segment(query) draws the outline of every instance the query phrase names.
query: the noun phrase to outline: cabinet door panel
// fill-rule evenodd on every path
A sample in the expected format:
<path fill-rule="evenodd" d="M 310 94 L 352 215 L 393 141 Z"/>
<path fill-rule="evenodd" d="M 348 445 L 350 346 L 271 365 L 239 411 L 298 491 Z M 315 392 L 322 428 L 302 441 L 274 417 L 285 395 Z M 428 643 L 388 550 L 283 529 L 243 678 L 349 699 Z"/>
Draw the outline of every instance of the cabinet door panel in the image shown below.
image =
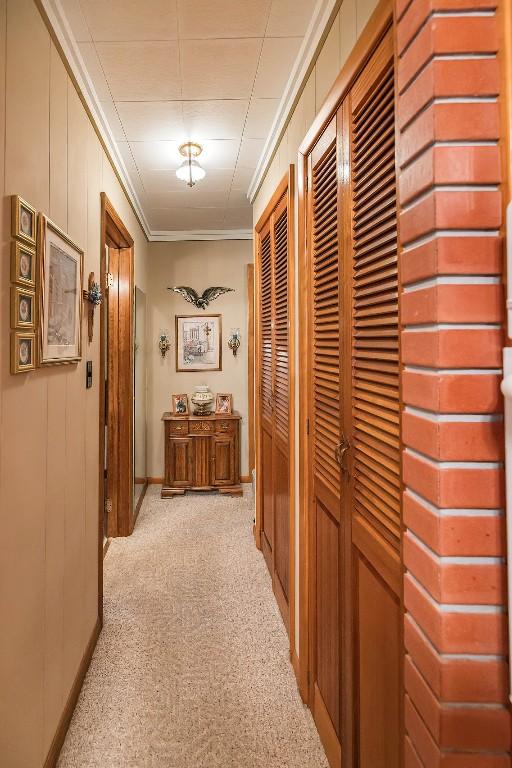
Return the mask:
<path fill-rule="evenodd" d="M 233 485 L 235 481 L 235 442 L 234 437 L 228 436 L 214 437 L 212 442 L 213 450 L 212 464 L 213 466 L 213 484 L 217 486 Z"/>
<path fill-rule="evenodd" d="M 167 463 L 167 467 L 169 475 L 166 479 L 166 483 L 172 487 L 186 487 L 192 485 L 193 475 L 193 439 L 189 438 L 169 437 L 168 453 L 169 459 Z"/>
<path fill-rule="evenodd" d="M 199 488 L 209 486 L 211 482 L 211 438 L 207 437 L 193 437 L 194 449 L 194 486 Z"/>

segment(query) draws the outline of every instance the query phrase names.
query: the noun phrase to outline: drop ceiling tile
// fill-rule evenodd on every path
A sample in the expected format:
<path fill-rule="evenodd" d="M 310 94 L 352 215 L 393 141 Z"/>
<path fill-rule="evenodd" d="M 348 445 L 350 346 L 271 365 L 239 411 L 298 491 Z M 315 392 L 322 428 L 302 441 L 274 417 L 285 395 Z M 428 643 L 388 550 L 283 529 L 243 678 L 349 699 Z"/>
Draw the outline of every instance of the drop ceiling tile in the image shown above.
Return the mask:
<path fill-rule="evenodd" d="M 88 27 L 81 7 L 80 0 L 60 0 L 67 20 L 70 25 L 75 41 L 80 42 L 92 41 L 90 32 Z"/>
<path fill-rule="evenodd" d="M 125 141 L 116 141 L 116 146 L 122 159 L 134 188 L 138 194 L 144 192 L 143 184 L 136 164 L 130 149 L 130 145 Z"/>
<path fill-rule="evenodd" d="M 225 220 L 225 229 L 252 229 L 253 223 L 253 215 L 252 208 L 249 204 L 245 207 L 227 209 Z"/>
<path fill-rule="evenodd" d="M 170 191 L 177 191 L 184 195 L 187 190 L 183 181 L 178 180 L 175 174 L 175 169 L 171 170 L 149 170 L 141 169 L 140 174 L 144 187 L 148 193 L 158 193 Z M 205 191 L 210 191 L 216 193 L 220 191 L 228 192 L 230 187 L 233 176 L 233 171 L 228 169 L 212 169 L 207 172 L 206 177 L 200 182 L 200 188 Z"/>
<path fill-rule="evenodd" d="M 281 98 L 287 81 L 289 77 L 303 38 L 298 37 L 289 38 L 266 38 L 263 43 L 263 47 L 258 69 L 253 95 L 257 97 L 274 98 Z"/>
<path fill-rule="evenodd" d="M 228 204 L 228 208 L 243 208 L 250 204 L 247 197 L 247 190 L 243 188 L 232 188 L 229 194 Z"/>
<path fill-rule="evenodd" d="M 90 42 L 82 42 L 78 44 L 79 50 L 88 74 L 93 84 L 99 101 L 107 101 L 112 99 L 105 75 L 98 56 L 96 50 L 94 43 Z"/>
<path fill-rule="evenodd" d="M 244 133 L 244 138 L 255 139 L 266 139 L 269 133 L 279 103 L 279 99 L 267 99 L 255 98 L 251 100 Z"/>
<path fill-rule="evenodd" d="M 182 230 L 212 230 L 224 228 L 224 223 L 226 216 L 226 209 L 216 208 L 203 208 L 181 208 L 159 209 L 149 209 L 148 216 L 150 226 L 153 231 Z"/>
<path fill-rule="evenodd" d="M 234 188 L 248 189 L 254 174 L 254 169 L 250 168 L 242 167 L 238 164 L 235 170 L 232 183 Z"/>
<path fill-rule="evenodd" d="M 316 4 L 316 0 L 273 0 L 268 24 L 266 33 L 268 37 L 283 37 L 304 36 L 312 16 Z"/>
<path fill-rule="evenodd" d="M 103 42 L 96 45 L 98 55 L 111 91 L 113 101 L 146 101 L 179 99 L 181 95 L 178 44 L 173 42 Z"/>
<path fill-rule="evenodd" d="M 229 99 L 246 98 L 250 96 L 256 72 L 261 45 L 261 39 L 185 40 L 180 42 L 182 79 L 183 79 L 183 99 Z"/>
<path fill-rule="evenodd" d="M 184 134 L 182 102 L 178 101 L 155 101 L 147 102 L 141 101 L 129 102 L 116 102 L 117 110 L 128 141 L 147 141 L 170 140 L 183 141 Z"/>
<path fill-rule="evenodd" d="M 183 101 L 183 115 L 185 130 L 184 136 L 188 139 L 201 142 L 207 139 L 241 139 L 243 129 L 249 103 L 248 100 L 230 99 L 230 100 Z"/>
<path fill-rule="evenodd" d="M 236 166 L 238 154 L 240 147 L 240 141 L 236 139 L 232 140 L 209 140 L 202 142 L 203 150 L 202 154 L 198 159 L 201 164 L 206 170 L 213 169 L 230 169 L 234 170 Z"/>
<path fill-rule="evenodd" d="M 177 39 L 177 17 L 175 3 L 168 0 L 117 0 L 81 0 L 83 12 L 94 40 L 101 41 L 165 40 Z"/>
<path fill-rule="evenodd" d="M 203 186 L 203 182 L 201 181 L 191 188 L 180 182 L 180 188 L 170 191 L 155 193 L 146 193 L 147 206 L 152 209 L 176 208 L 185 207 L 189 208 L 204 207 L 226 208 L 228 203 L 229 189 L 226 185 L 222 190 L 213 191 L 207 187 Z"/>
<path fill-rule="evenodd" d="M 117 111 L 113 102 L 111 100 L 100 102 L 100 105 L 106 116 L 111 130 L 115 140 L 118 141 L 126 141 L 126 136 Z"/>
<path fill-rule="evenodd" d="M 179 30 L 180 39 L 225 38 L 264 37 L 265 29 L 271 0 L 223 0 L 178 0 Z"/>
<path fill-rule="evenodd" d="M 264 146 L 264 139 L 243 139 L 241 146 L 237 166 L 247 168 L 255 169 Z"/>

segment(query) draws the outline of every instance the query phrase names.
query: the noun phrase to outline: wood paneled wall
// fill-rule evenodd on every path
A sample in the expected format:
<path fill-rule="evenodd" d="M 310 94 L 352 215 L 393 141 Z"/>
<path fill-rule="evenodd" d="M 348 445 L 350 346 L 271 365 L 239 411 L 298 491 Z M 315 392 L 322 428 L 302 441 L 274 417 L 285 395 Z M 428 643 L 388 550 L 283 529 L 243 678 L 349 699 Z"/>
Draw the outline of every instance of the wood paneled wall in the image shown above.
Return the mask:
<path fill-rule="evenodd" d="M 9 301 L 10 195 L 17 192 L 54 220 L 85 249 L 84 275 L 93 270 L 99 276 L 100 222 L 100 192 L 105 190 L 136 239 L 136 281 L 144 288 L 147 244 L 33 0 L 0 0 L 0 181 L 2 185 L 1 218 L 0 300 L 0 612 L 2 623 L 0 639 L 0 760 L 2 768 L 42 768 L 98 616 L 98 490 L 99 320 L 96 324 L 93 345 L 88 344 L 85 312 L 83 332 L 84 360 L 76 366 L 60 366 L 14 377 L 9 374 Z M 94 388 L 85 390 L 85 359 L 93 360 Z"/>

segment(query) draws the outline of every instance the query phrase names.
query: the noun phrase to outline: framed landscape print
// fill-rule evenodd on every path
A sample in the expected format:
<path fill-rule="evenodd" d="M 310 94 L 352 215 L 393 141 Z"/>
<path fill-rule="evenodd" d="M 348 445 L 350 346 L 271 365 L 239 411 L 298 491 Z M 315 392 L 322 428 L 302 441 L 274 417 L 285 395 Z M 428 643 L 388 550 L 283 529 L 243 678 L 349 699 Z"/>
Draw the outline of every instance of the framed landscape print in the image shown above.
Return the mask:
<path fill-rule="evenodd" d="M 16 332 L 11 332 L 11 373 L 16 374 L 26 372 L 35 369 L 36 341 L 35 333 L 14 331 Z"/>
<path fill-rule="evenodd" d="M 187 316 L 176 316 L 176 371 L 220 371 L 222 367 L 222 338 L 221 315 L 191 315 Z"/>
<path fill-rule="evenodd" d="M 37 215 L 35 208 L 17 195 L 12 195 L 12 235 L 30 245 L 36 246 L 36 237 Z"/>
<path fill-rule="evenodd" d="M 77 362 L 81 359 L 82 291 L 83 252 L 67 235 L 45 216 L 41 214 L 40 219 L 39 248 L 39 256 L 41 275 L 41 310 L 39 327 L 40 339 L 40 365 Z"/>
<path fill-rule="evenodd" d="M 35 317 L 36 307 L 35 292 L 18 286 L 13 286 L 11 289 L 11 327 L 14 329 L 35 329 Z"/>
<path fill-rule="evenodd" d="M 187 394 L 172 394 L 172 411 L 174 415 L 189 415 L 188 398 Z"/>
<path fill-rule="evenodd" d="M 11 246 L 11 281 L 22 285 L 28 288 L 35 288 L 36 260 L 36 253 L 34 249 L 13 239 Z"/>

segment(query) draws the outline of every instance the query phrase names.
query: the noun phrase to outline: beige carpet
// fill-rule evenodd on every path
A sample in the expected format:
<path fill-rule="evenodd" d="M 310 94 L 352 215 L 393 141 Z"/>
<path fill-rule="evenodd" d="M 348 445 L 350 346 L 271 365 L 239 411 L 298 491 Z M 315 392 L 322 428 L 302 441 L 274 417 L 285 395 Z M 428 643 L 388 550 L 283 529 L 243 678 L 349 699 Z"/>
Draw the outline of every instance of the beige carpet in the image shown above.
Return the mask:
<path fill-rule="evenodd" d="M 162 501 L 157 486 L 149 488 L 133 537 L 112 541 L 105 562 L 105 623 L 58 764 L 60 768 L 328 768 L 309 710 L 302 705 L 288 658 L 287 637 L 271 592 L 270 578 L 261 555 L 255 548 L 252 535 L 253 497 L 249 489 L 243 499 L 197 495 Z"/>

